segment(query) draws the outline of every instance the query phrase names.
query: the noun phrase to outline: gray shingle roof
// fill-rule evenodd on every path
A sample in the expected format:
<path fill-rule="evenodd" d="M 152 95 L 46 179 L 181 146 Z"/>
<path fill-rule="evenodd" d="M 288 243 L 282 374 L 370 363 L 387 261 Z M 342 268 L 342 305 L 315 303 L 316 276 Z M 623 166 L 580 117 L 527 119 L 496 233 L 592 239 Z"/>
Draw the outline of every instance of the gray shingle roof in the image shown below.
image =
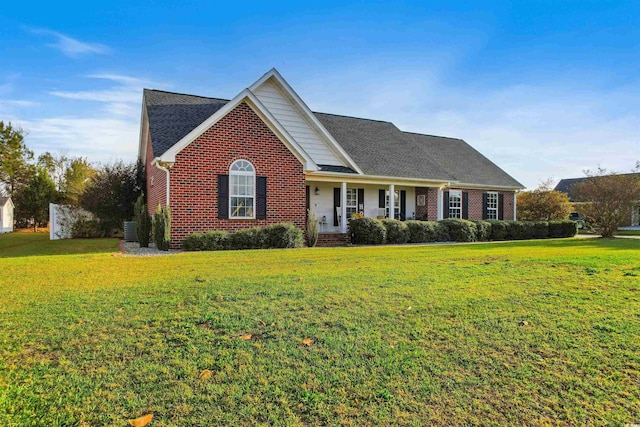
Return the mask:
<path fill-rule="evenodd" d="M 144 89 L 144 100 L 146 105 L 154 157 L 158 157 L 226 104 L 228 100 L 167 92 L 158 90 Z"/>
<path fill-rule="evenodd" d="M 522 185 L 464 141 L 459 139 L 403 132 L 392 123 L 323 113 L 313 113 L 362 170 L 365 174 L 438 180 L 443 181 L 458 181 L 469 184 L 525 188 Z"/>
<path fill-rule="evenodd" d="M 445 181 L 459 181 L 470 184 L 524 188 L 522 185 L 464 141 L 458 139 L 403 132 L 390 122 L 365 119 L 322 113 L 313 113 L 323 125 L 362 170 L 367 175 L 387 176 Z M 144 89 L 144 101 L 146 106 L 154 158 L 158 157 L 226 104 L 229 100 Z M 345 173 L 356 173 L 351 168 L 335 165 L 320 165 L 320 170 Z"/>
<path fill-rule="evenodd" d="M 9 197 L 0 197 L 0 206 L 4 206 L 9 199 Z"/>

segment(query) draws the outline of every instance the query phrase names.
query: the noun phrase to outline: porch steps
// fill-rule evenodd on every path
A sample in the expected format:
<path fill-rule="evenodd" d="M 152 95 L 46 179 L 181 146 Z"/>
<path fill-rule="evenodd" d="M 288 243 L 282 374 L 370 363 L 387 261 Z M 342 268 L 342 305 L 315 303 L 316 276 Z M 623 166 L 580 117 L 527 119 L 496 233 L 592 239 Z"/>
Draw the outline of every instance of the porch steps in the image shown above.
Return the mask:
<path fill-rule="evenodd" d="M 316 246 L 321 247 L 326 247 L 345 246 L 350 243 L 349 235 L 345 233 L 322 233 L 318 235 L 318 240 Z"/>

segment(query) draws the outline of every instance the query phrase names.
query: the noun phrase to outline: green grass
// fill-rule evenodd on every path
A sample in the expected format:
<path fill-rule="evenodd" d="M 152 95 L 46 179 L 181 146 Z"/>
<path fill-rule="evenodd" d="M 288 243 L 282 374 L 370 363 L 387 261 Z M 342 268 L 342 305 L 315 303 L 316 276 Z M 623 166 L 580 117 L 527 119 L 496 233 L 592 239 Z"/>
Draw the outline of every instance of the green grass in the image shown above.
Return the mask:
<path fill-rule="evenodd" d="M 23 247 L 20 256 L 6 257 L 5 248 L 17 248 L 22 237 L 0 236 L 0 323 L 0 425 L 126 425 L 125 420 L 151 412 L 156 415 L 150 426 L 187 425 L 534 425 L 545 424 L 594 425 L 640 423 L 640 240 L 579 239 L 491 244 L 380 247 L 191 253 L 160 257 L 133 257 L 101 252 L 117 250 L 115 241 L 67 242 L 41 249 L 42 257 Z M 25 237 L 33 245 L 47 245 L 43 238 Z M 203 368 L 213 371 L 209 379 L 198 379 Z M 71 255 L 49 255 L 70 252 L 76 243 L 82 249 Z M 316 341 L 310 348 L 300 345 L 306 337 Z M 238 338 L 252 333 L 251 341 Z"/>
<path fill-rule="evenodd" d="M 57 255 L 93 253 L 111 253 L 119 251 L 118 239 L 89 239 L 63 240 L 49 241 L 49 233 L 29 233 L 24 232 L 16 233 L 0 234 L 0 258 L 15 257 Z"/>
<path fill-rule="evenodd" d="M 616 231 L 615 235 L 626 236 L 640 236 L 640 230 L 620 230 Z"/>

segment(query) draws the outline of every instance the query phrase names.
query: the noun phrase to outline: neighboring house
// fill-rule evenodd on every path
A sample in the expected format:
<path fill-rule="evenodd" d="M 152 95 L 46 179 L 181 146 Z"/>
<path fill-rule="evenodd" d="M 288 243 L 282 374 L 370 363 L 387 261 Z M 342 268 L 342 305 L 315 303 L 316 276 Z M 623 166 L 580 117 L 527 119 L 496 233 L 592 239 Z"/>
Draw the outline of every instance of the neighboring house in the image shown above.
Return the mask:
<path fill-rule="evenodd" d="M 12 232 L 14 228 L 14 205 L 10 197 L 0 197 L 0 233 Z"/>
<path fill-rule="evenodd" d="M 358 211 L 369 217 L 435 220 L 446 218 L 493 219 L 515 220 L 515 195 L 523 186 L 463 140 L 401 131 L 391 122 L 313 112 L 276 70 L 272 70 L 230 100 L 144 89 L 139 158 L 146 166 L 146 190 L 150 214 L 160 204 L 170 206 L 172 214 L 172 246 L 177 247 L 190 233 L 208 230 L 235 230 L 288 221 L 301 228 L 305 228 L 307 208 L 315 212 L 321 233 L 347 233 L 347 218 Z"/>
<path fill-rule="evenodd" d="M 576 208 L 579 212 L 579 205 L 584 202 L 578 198 L 572 191 L 572 186 L 588 179 L 587 177 L 582 177 L 580 178 L 575 178 L 561 179 L 554 189 L 554 190 L 566 193 L 570 201 L 576 205 Z M 633 206 L 626 216 L 627 218 L 626 222 L 620 226 L 640 226 L 640 201 L 638 201 L 637 205 Z M 632 173 L 631 175 L 638 175 L 640 178 L 640 173 Z"/>

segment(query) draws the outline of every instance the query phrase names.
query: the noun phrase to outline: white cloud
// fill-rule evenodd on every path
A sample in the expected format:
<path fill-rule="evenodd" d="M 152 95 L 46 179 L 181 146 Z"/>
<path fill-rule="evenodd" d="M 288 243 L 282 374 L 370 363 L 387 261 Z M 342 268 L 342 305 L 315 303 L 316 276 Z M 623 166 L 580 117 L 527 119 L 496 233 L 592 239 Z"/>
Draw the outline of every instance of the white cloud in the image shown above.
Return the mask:
<path fill-rule="evenodd" d="M 26 29 L 31 33 L 49 36 L 54 38 L 54 42 L 47 45 L 58 50 L 68 57 L 75 58 L 83 55 L 94 54 L 106 54 L 112 51 L 110 48 L 104 44 L 84 42 L 66 35 L 49 29 L 33 28 Z"/>

